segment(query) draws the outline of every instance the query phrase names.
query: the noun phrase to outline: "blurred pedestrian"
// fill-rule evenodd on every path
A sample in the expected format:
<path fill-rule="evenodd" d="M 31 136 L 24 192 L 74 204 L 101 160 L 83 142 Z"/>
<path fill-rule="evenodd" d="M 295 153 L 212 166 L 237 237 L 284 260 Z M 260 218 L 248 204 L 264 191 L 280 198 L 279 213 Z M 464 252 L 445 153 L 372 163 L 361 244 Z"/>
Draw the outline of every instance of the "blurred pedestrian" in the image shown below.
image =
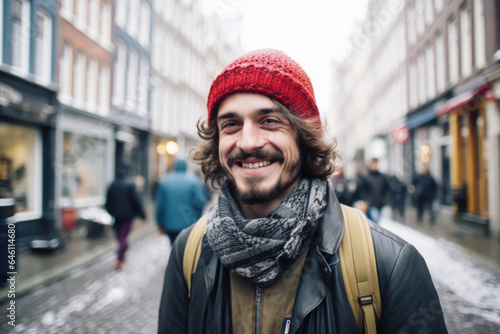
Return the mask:
<path fill-rule="evenodd" d="M 185 159 L 177 158 L 175 162 L 174 172 L 168 173 L 158 185 L 156 196 L 156 220 L 160 233 L 165 234 L 168 236 L 172 244 L 180 232 L 185 228 L 196 222 L 200 217 L 204 207 L 208 200 L 209 196 L 207 189 L 198 176 L 194 174 L 187 174 L 187 163 Z"/>
<path fill-rule="evenodd" d="M 433 225 L 435 222 L 435 213 L 433 209 L 433 202 L 436 197 L 437 193 L 437 185 L 435 180 L 431 175 L 427 166 L 423 166 L 420 173 L 415 174 L 412 181 L 412 194 L 413 202 L 416 207 L 417 211 L 417 218 L 418 222 L 422 222 L 424 213 L 424 211 L 428 211 L 430 217 L 430 221 Z"/>
<path fill-rule="evenodd" d="M 113 227 L 119 246 L 117 254 L 117 259 L 115 265 L 115 269 L 121 269 L 124 261 L 126 251 L 128 247 L 127 238 L 131 230 L 134 217 L 146 218 L 143 204 L 133 179 L 128 176 L 129 170 L 127 165 L 123 164 L 118 167 L 116 174 L 116 179 L 112 182 L 107 191 L 105 208 L 114 219 Z"/>
<path fill-rule="evenodd" d="M 362 195 L 364 199 L 368 204 L 368 209 L 367 214 L 368 218 L 377 223 L 379 222 L 381 215 L 382 208 L 387 204 L 387 198 L 389 194 L 389 186 L 387 177 L 378 170 L 378 158 L 373 158 L 370 163 L 368 172 L 362 177 Z"/>
<path fill-rule="evenodd" d="M 360 199 L 360 192 L 357 179 L 351 178 L 347 178 L 344 173 L 342 164 L 335 167 L 336 170 L 335 173 L 330 179 L 335 194 L 340 203 L 349 206 L 353 206 L 355 202 Z"/>
<path fill-rule="evenodd" d="M 395 175 L 391 175 L 388 177 L 389 187 L 389 197 L 390 203 L 392 210 L 394 219 L 398 218 L 404 221 L 405 215 L 405 206 L 407 190 L 407 186 Z"/>

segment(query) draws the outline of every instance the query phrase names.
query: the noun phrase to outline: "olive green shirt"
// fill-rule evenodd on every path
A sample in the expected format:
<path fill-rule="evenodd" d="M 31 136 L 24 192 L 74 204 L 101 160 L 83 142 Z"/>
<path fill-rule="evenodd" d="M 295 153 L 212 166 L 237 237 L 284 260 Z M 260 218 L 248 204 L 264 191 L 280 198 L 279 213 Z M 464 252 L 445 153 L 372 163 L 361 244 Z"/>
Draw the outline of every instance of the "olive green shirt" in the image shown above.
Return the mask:
<path fill-rule="evenodd" d="M 256 333 L 255 329 L 256 323 L 256 310 L 260 309 L 260 328 L 259 333 L 268 334 L 281 333 L 282 327 L 286 326 L 286 319 L 291 320 L 296 295 L 302 271 L 307 255 L 307 250 L 271 287 L 259 290 L 251 281 L 235 274 L 230 272 L 232 319 L 233 333 L 252 334 Z M 257 299 L 260 293 L 260 304 Z"/>

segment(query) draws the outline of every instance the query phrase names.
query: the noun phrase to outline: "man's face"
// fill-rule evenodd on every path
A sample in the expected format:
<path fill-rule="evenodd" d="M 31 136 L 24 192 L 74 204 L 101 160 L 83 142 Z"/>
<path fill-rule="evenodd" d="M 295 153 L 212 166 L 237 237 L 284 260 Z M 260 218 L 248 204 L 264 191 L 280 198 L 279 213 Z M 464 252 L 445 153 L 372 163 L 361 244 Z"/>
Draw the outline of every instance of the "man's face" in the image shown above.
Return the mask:
<path fill-rule="evenodd" d="M 266 96 L 252 93 L 236 93 L 224 99 L 219 108 L 217 116 L 217 125 L 219 133 L 219 160 L 233 186 L 238 201 L 244 204 L 258 204 L 286 198 L 298 183 L 300 179 L 302 164 L 300 158 L 300 152 L 297 142 L 297 133 L 292 127 L 288 119 L 276 103 Z"/>

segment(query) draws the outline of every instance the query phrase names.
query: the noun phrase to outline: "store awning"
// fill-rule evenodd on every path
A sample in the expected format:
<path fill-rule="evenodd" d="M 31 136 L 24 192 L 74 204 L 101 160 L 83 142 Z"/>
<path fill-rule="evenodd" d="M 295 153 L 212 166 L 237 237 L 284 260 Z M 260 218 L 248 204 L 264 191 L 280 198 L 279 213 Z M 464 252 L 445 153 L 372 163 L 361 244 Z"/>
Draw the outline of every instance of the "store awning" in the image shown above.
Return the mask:
<path fill-rule="evenodd" d="M 407 116 L 406 125 L 409 130 L 416 128 L 434 119 L 436 116 L 434 105 L 432 105 L 417 112 L 412 113 L 412 114 Z"/>
<path fill-rule="evenodd" d="M 449 100 L 438 108 L 436 110 L 436 117 L 440 117 L 448 114 L 457 110 L 472 107 L 481 99 L 485 96 L 487 92 L 491 90 L 491 87 L 489 83 L 487 83 L 473 90 L 468 91 L 457 96 Z"/>

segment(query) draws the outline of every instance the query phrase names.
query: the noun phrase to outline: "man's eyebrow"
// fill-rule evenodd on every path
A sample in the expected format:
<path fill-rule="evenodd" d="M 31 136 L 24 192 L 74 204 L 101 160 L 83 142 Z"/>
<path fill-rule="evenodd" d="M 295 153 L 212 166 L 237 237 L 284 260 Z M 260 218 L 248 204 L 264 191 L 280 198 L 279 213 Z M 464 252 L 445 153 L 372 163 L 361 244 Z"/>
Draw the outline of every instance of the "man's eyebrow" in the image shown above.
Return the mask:
<path fill-rule="evenodd" d="M 264 109 L 259 109 L 257 112 L 258 115 L 265 115 L 273 113 L 278 113 L 283 114 L 283 112 L 281 108 L 262 108 Z M 234 112 L 228 112 L 220 116 L 219 114 L 217 117 L 217 122 L 218 122 L 225 119 L 236 118 L 238 117 L 238 113 Z"/>

